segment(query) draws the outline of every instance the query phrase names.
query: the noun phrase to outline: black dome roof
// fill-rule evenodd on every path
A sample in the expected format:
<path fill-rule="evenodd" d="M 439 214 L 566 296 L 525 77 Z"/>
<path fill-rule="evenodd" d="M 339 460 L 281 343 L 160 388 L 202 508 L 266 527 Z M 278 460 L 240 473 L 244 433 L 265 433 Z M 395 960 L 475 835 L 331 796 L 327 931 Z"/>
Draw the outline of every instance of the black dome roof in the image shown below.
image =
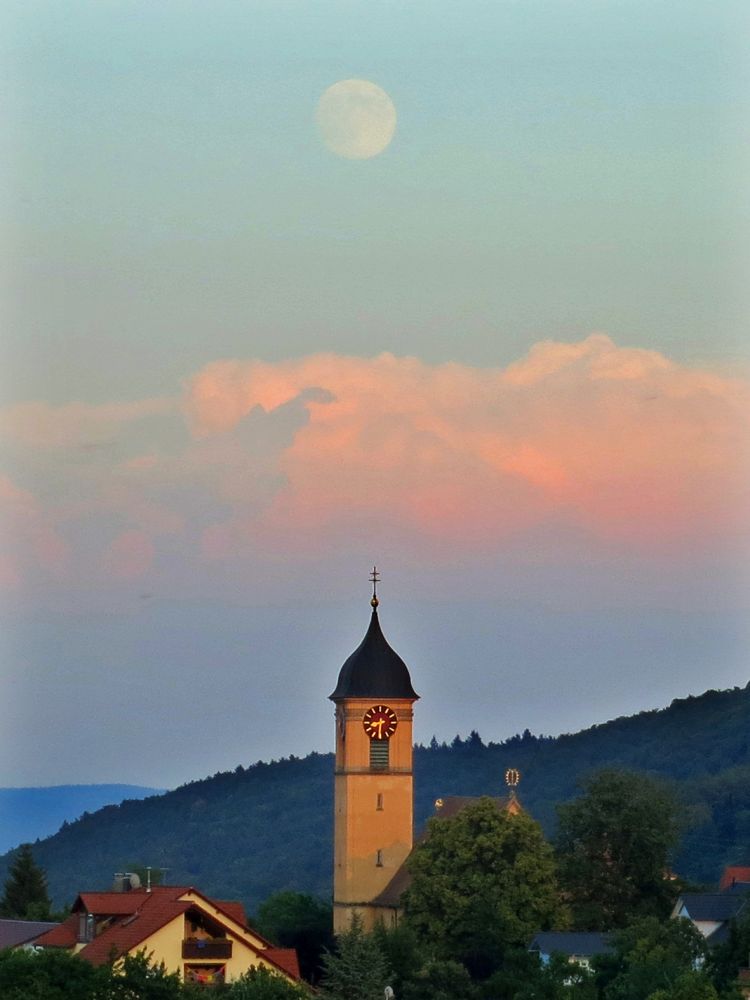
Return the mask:
<path fill-rule="evenodd" d="M 350 655 L 341 668 L 336 689 L 329 697 L 335 701 L 347 698 L 365 697 L 415 700 L 419 697 L 413 689 L 408 669 L 401 657 L 390 647 L 381 630 L 377 612 L 374 608 L 368 630 L 358 648 Z"/>

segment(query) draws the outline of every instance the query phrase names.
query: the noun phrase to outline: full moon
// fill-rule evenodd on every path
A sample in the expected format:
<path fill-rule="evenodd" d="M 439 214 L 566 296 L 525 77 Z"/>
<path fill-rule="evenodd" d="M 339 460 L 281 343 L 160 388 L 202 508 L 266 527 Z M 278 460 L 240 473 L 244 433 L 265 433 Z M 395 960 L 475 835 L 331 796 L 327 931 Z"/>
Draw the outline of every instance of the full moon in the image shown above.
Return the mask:
<path fill-rule="evenodd" d="M 381 153 L 390 143 L 395 133 L 397 117 L 395 106 L 386 92 L 371 81 L 357 79 L 346 79 L 333 84 L 322 95 L 317 106 L 316 121 L 326 146 L 337 155 L 350 159 L 369 159 Z"/>

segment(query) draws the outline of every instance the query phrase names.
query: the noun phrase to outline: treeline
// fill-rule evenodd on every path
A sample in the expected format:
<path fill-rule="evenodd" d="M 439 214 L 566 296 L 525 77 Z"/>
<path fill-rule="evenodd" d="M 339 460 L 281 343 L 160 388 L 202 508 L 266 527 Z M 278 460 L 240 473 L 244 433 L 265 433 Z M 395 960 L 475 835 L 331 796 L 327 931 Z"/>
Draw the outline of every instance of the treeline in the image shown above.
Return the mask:
<path fill-rule="evenodd" d="M 606 1000 L 740 1000 L 739 976 L 750 949 L 750 908 L 741 909 L 722 942 L 712 948 L 690 921 L 669 916 L 683 885 L 670 874 L 672 857 L 680 838 L 680 807 L 670 782 L 636 772 L 612 769 L 589 774 L 576 798 L 558 807 L 557 835 L 552 843 L 529 813 L 508 811 L 496 798 L 480 797 L 449 819 L 434 817 L 407 861 L 410 874 L 398 926 L 365 932 L 358 917 L 335 941 L 330 937 L 331 907 L 323 901 L 291 892 L 275 894 L 261 906 L 256 919 L 259 930 L 280 945 L 297 948 L 304 974 L 322 1000 L 459 1000 Z M 200 993 L 142 955 L 126 958 L 123 968 L 93 967 L 80 958 L 52 951 L 37 954 L 20 951 L 0 953 L 0 995 L 5 1000 L 135 1000 L 195 1000 Z M 212 995 L 234 1000 L 303 1000 L 308 989 L 255 968 L 234 983 L 212 988 Z M 5 887 L 2 908 L 17 904 L 16 917 L 43 901 L 44 878 L 27 849 Z M 599 945 L 589 967 L 570 963 L 563 943 L 570 937 L 543 933 L 597 931 Z M 530 949 L 540 932 L 547 943 L 544 956 Z"/>
<path fill-rule="evenodd" d="M 257 763 L 190 783 L 161 796 L 109 806 L 64 826 L 56 835 L 34 845 L 34 856 L 47 873 L 54 907 L 72 902 L 78 890 L 108 887 L 114 872 L 140 864 L 166 870 L 169 883 L 194 885 L 213 897 L 241 899 L 250 913 L 275 892 L 287 889 L 329 899 L 331 890 L 333 794 L 333 755 L 314 753 L 304 758 Z M 750 685 L 675 701 L 667 709 L 642 713 L 554 739 L 523 732 L 500 742 L 485 743 L 478 733 L 415 749 L 415 817 L 417 829 L 432 815 L 435 798 L 448 795 L 502 795 L 506 767 L 516 767 L 523 773 L 518 795 L 524 806 L 551 838 L 556 830 L 556 805 L 575 797 L 579 780 L 604 765 L 633 769 L 671 779 L 681 800 L 682 848 L 673 861 L 677 872 L 698 882 L 715 882 L 725 864 L 746 862 L 750 854 Z M 13 854 L 0 858 L 0 879 L 5 879 Z"/>

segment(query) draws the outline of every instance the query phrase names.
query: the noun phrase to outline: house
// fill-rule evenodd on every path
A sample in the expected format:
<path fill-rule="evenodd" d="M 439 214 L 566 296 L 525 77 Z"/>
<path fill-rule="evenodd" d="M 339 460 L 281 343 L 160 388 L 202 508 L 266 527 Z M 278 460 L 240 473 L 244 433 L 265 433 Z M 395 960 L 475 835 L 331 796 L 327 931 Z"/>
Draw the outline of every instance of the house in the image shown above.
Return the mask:
<path fill-rule="evenodd" d="M 722 943 L 728 935 L 730 921 L 750 909 L 750 895 L 735 892 L 722 892 L 718 893 L 684 893 L 678 897 L 671 914 L 672 918 L 681 917 L 689 919 L 711 945 Z"/>
<path fill-rule="evenodd" d="M 81 893 L 76 899 L 69 918 L 36 939 L 37 947 L 66 949 L 99 966 L 143 952 L 172 972 L 177 971 L 184 981 L 209 984 L 234 981 L 252 967 L 261 966 L 292 982 L 300 979 L 296 951 L 276 948 L 249 926 L 241 903 L 211 900 L 193 887 L 130 888 L 117 891 Z"/>
<path fill-rule="evenodd" d="M 720 891 L 739 892 L 750 892 L 750 867 L 744 866 L 730 866 L 724 869 L 719 886 Z"/>
<path fill-rule="evenodd" d="M 45 921 L 37 921 L 14 919 L 0 919 L 0 949 L 21 947 L 32 948 L 40 936 L 58 926 L 57 922 Z"/>
<path fill-rule="evenodd" d="M 586 969 L 590 968 L 591 959 L 599 955 L 611 952 L 612 948 L 609 934 L 598 932 L 557 932 L 552 931 L 536 933 L 527 950 L 538 955 L 542 964 L 548 964 L 553 954 L 563 954 L 568 961 Z"/>

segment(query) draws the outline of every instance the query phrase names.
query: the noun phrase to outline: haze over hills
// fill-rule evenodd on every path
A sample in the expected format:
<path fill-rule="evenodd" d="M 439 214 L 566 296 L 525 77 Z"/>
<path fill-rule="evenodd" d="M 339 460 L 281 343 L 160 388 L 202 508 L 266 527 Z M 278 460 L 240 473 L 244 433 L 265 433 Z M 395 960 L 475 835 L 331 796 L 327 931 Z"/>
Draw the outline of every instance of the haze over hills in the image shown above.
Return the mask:
<path fill-rule="evenodd" d="M 257 764 L 190 783 L 159 796 L 107 806 L 70 823 L 34 847 L 35 858 L 46 870 L 56 906 L 71 901 L 79 890 L 107 888 L 114 872 L 137 864 L 168 868 L 168 882 L 193 884 L 214 897 L 241 899 L 252 913 L 269 894 L 285 888 L 329 897 L 331 891 L 333 786 L 333 754 L 316 755 Z M 501 794 L 506 767 L 518 767 L 523 775 L 518 797 L 550 835 L 554 832 L 555 805 L 574 796 L 579 779 L 597 768 L 612 766 L 650 772 L 673 782 L 682 802 L 684 837 L 673 866 L 679 874 L 698 881 L 715 881 L 725 863 L 750 863 L 750 686 L 675 700 L 667 709 L 644 712 L 558 738 L 536 737 L 527 731 L 499 744 L 484 745 L 478 734 L 447 744 L 415 748 L 415 819 L 418 828 L 432 812 L 434 798 L 445 794 Z M 0 880 L 5 878 L 10 855 L 0 858 Z"/>
<path fill-rule="evenodd" d="M 126 799 L 141 799 L 162 793 L 164 789 L 125 784 L 59 785 L 46 787 L 14 788 L 0 788 L 0 851 L 4 852 L 23 843 L 50 836 L 57 831 L 63 822 L 76 820 L 84 811 L 95 811 L 108 804 L 119 803 Z"/>

